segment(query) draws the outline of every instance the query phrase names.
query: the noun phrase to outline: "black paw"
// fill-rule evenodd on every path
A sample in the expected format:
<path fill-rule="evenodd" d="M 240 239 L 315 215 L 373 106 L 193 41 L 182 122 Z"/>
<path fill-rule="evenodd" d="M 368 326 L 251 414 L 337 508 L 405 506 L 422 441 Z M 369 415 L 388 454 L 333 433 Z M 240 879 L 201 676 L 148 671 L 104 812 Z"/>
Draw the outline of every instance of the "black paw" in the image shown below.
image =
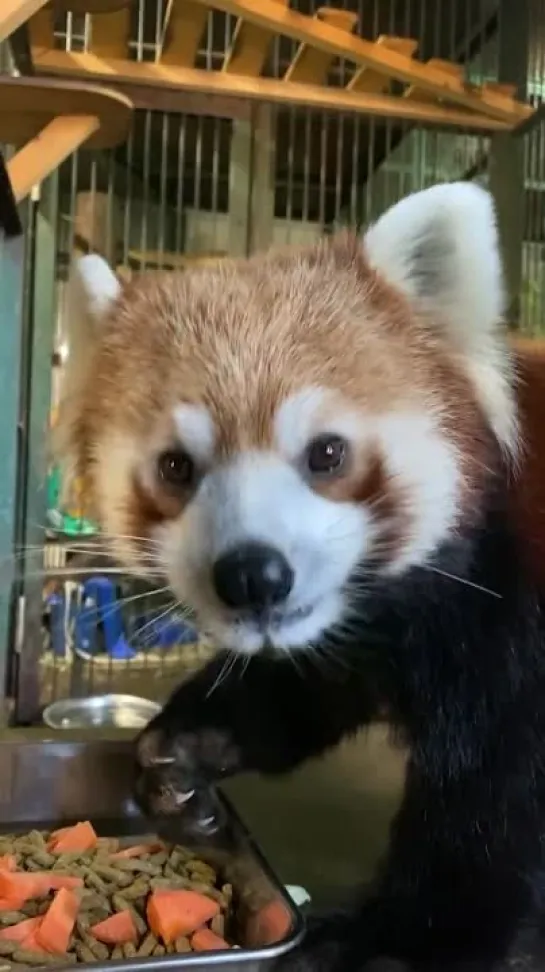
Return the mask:
<path fill-rule="evenodd" d="M 206 796 L 213 784 L 237 771 L 240 764 L 239 750 L 227 731 L 206 725 L 189 727 L 187 713 L 182 723 L 177 712 L 174 716 L 168 705 L 142 732 L 136 741 L 136 764 L 135 798 L 146 815 L 152 816 L 176 814 L 190 804 L 195 812 L 196 802 L 200 804 L 200 816 L 206 815 Z"/>

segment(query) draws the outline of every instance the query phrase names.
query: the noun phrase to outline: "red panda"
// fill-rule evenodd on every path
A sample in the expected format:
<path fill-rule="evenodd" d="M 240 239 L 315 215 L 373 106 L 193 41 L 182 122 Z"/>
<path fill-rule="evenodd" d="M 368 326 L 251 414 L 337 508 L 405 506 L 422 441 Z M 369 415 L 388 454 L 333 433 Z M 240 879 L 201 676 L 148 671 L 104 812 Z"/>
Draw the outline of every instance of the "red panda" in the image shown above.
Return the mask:
<path fill-rule="evenodd" d="M 78 266 L 97 331 L 93 348 L 61 411 L 60 457 L 87 482 L 93 511 L 120 561 L 135 572 L 159 571 L 221 649 L 217 658 L 177 691 L 137 742 L 137 796 L 145 808 L 169 813 L 191 789 L 238 771 L 286 772 L 357 731 L 384 709 L 409 753 L 403 804 L 392 828 L 389 849 L 371 890 L 344 913 L 315 921 L 289 967 L 351 972 L 386 954 L 415 968 L 490 968 L 509 952 L 517 931 L 538 910 L 545 813 L 545 668 L 541 593 L 545 584 L 544 546 L 533 547 L 532 531 L 545 538 L 545 476 L 539 476 L 540 403 L 545 371 L 531 355 L 517 362 L 501 326 L 504 293 L 493 202 L 487 192 L 471 184 L 449 184 L 408 196 L 382 216 L 361 239 L 347 232 L 299 251 L 275 251 L 182 274 L 145 275 L 122 285 L 99 257 L 85 257 Z M 220 678 L 228 650 L 253 659 L 244 672 Z M 339 666 L 320 665 L 320 656 L 339 660 Z"/>

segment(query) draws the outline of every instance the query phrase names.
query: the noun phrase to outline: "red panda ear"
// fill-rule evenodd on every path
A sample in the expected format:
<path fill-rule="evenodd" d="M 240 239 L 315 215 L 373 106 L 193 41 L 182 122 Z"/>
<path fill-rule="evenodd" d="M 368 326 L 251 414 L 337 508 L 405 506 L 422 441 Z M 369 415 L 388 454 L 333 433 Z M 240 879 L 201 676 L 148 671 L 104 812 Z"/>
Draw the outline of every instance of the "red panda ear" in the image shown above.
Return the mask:
<path fill-rule="evenodd" d="M 495 212 L 491 194 L 471 182 L 438 185 L 409 196 L 387 211 L 366 234 L 364 244 L 367 258 L 371 266 L 428 313 L 429 326 L 441 330 L 464 368 L 499 440 L 508 453 L 516 451 L 517 425 L 512 366 L 501 324 L 504 307 L 504 291 Z"/>
<path fill-rule="evenodd" d="M 122 284 L 105 260 L 96 254 L 90 254 L 80 258 L 77 262 L 76 267 L 77 280 L 83 292 L 86 311 L 92 318 L 99 319 L 104 316 L 121 293 Z"/>
<path fill-rule="evenodd" d="M 443 326 L 456 349 L 464 354 L 479 355 L 500 322 L 504 308 L 504 294 L 497 228 L 493 200 L 489 193 L 472 183 L 441 184 L 409 196 L 387 211 L 366 234 L 365 245 L 369 262 L 388 280 L 423 305 Z"/>

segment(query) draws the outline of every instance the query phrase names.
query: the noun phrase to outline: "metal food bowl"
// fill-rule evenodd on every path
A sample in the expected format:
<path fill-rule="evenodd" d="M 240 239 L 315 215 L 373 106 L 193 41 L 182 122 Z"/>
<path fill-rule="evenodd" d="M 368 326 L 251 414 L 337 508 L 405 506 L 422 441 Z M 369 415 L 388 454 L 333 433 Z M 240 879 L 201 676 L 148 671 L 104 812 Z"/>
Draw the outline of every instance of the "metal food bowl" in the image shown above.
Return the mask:
<path fill-rule="evenodd" d="M 79 729 L 96 728 L 141 729 L 161 710 L 161 706 L 156 702 L 136 696 L 120 694 L 107 694 L 83 698 L 58 700 L 45 708 L 42 718 L 45 724 L 52 729 Z"/>

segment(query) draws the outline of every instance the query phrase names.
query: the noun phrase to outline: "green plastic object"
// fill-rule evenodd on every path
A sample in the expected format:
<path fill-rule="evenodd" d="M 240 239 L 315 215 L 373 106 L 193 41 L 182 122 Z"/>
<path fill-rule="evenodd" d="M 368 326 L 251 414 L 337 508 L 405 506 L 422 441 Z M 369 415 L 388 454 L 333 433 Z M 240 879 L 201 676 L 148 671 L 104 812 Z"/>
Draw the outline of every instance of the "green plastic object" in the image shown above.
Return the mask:
<path fill-rule="evenodd" d="M 49 474 L 47 484 L 47 519 L 50 526 L 56 531 L 61 532 L 69 536 L 91 535 L 96 533 L 96 527 L 92 522 L 76 512 L 71 513 L 61 509 L 61 477 L 59 467 L 54 467 Z"/>

